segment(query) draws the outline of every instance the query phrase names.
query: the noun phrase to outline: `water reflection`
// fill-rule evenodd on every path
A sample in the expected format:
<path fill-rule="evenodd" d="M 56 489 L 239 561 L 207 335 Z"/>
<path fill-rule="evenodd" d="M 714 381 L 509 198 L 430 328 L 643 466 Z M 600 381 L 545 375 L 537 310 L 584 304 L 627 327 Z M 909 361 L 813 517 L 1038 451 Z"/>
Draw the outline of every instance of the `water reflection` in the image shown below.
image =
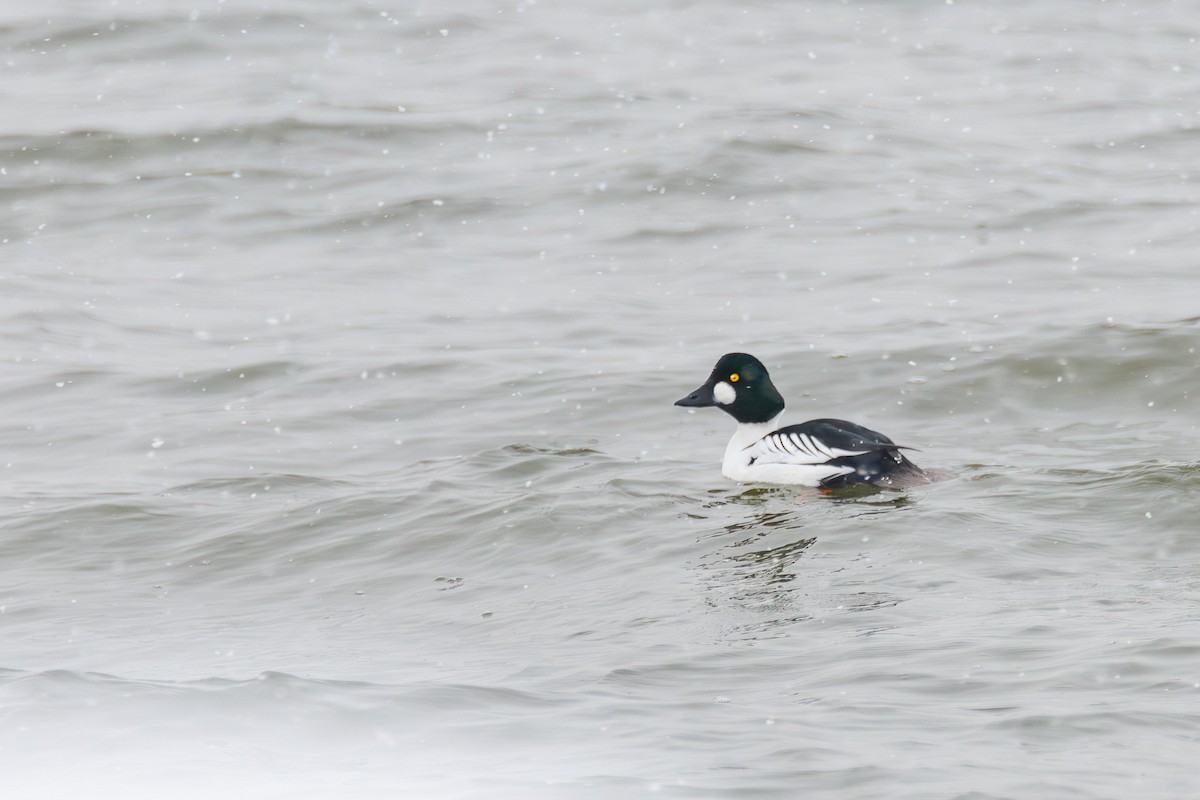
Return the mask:
<path fill-rule="evenodd" d="M 783 584 L 794 580 L 797 576 L 790 569 L 801 554 L 816 542 L 816 537 L 807 537 L 788 542 L 774 547 L 731 553 L 727 557 L 735 566 L 733 571 L 744 580 L 765 586 Z M 743 546 L 754 541 L 753 537 L 734 544 L 733 547 Z M 766 532 L 758 533 L 755 538 L 767 536 Z"/>
<path fill-rule="evenodd" d="M 721 497 L 704 504 L 709 519 L 725 510 L 726 522 L 702 538 L 726 543 L 703 556 L 699 566 L 707 572 L 705 584 L 724 599 L 712 600 L 717 607 L 727 607 L 731 604 L 761 611 L 779 612 L 784 617 L 773 620 L 772 627 L 806 618 L 807 614 L 799 614 L 789 598 L 795 590 L 798 571 L 794 565 L 817 540 L 807 529 L 808 524 L 806 503 L 798 502 L 794 491 L 771 488 L 752 488 L 736 494 L 720 491 Z M 758 620 L 753 627 L 760 628 L 762 623 Z M 781 507 L 780 499 L 786 501 L 786 507 Z"/>
<path fill-rule="evenodd" d="M 760 639 L 788 635 L 794 624 L 831 613 L 867 611 L 896 605 L 901 600 L 886 594 L 864 590 L 856 580 L 851 587 L 834 578 L 830 586 L 830 574 L 844 571 L 846 562 L 830 563 L 828 557 L 810 560 L 818 538 L 835 535 L 850 523 L 860 524 L 864 517 L 893 513 L 915 507 L 908 496 L 877 492 L 828 495 L 813 489 L 789 487 L 757 487 L 735 492 L 715 490 L 700 512 L 689 515 L 720 523 L 700 538 L 719 544 L 702 556 L 698 565 L 704 572 L 704 583 L 710 591 L 709 605 L 723 611 L 740 609 L 754 613 L 752 621 L 741 620 L 725 633 L 740 638 Z"/>

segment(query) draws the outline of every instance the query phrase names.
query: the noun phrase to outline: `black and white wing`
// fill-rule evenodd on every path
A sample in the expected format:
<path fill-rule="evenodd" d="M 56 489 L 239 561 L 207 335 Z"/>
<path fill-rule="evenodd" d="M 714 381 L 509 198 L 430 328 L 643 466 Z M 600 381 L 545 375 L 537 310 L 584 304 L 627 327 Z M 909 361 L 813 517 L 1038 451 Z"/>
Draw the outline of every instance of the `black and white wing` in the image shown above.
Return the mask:
<path fill-rule="evenodd" d="M 820 419 L 778 429 L 746 448 L 751 464 L 768 464 L 772 463 L 806 465 L 833 464 L 849 466 L 847 459 L 897 449 L 897 445 L 884 435 L 847 421 L 830 419 Z"/>
<path fill-rule="evenodd" d="M 897 488 L 928 482 L 927 475 L 901 452 L 904 448 L 882 434 L 850 422 L 834 419 L 821 419 L 778 429 L 748 447 L 749 464 L 765 466 L 773 464 L 826 468 L 830 471 L 818 480 L 818 485 L 830 489 L 841 489 L 862 485 Z"/>

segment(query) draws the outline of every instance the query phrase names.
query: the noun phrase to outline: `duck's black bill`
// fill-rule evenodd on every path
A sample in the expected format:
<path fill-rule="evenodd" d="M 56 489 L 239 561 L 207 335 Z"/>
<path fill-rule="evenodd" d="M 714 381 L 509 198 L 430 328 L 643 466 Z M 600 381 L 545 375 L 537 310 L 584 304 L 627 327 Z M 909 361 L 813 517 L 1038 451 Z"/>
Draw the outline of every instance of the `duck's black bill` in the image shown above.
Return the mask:
<path fill-rule="evenodd" d="M 713 386 L 709 384 L 705 384 L 694 391 L 687 396 L 675 402 L 674 406 L 691 407 L 708 407 L 718 405 L 715 398 Z"/>

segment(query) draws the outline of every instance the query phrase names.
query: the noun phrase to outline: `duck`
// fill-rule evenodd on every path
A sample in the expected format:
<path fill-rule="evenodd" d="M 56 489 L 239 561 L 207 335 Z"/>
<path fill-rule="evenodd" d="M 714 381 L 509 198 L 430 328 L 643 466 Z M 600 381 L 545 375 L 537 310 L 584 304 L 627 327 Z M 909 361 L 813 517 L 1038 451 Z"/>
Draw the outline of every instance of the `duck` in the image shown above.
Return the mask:
<path fill-rule="evenodd" d="M 895 443 L 889 437 L 852 422 L 827 417 L 784 427 L 778 425 L 786 404 L 760 359 L 745 353 L 729 353 L 720 357 L 706 382 L 674 404 L 684 408 L 718 407 L 736 419 L 737 427 L 726 448 L 722 463 L 722 475 L 736 482 L 800 485 L 830 491 L 855 487 L 900 488 L 928 481 L 926 474 L 902 452 L 911 449 Z"/>

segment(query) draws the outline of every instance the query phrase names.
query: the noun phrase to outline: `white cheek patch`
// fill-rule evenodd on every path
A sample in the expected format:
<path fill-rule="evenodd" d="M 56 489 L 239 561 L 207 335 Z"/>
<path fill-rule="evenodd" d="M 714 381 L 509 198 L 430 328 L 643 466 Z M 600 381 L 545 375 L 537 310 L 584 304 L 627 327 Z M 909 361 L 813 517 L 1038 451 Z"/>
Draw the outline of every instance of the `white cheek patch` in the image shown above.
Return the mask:
<path fill-rule="evenodd" d="M 722 381 L 717 383 L 714 387 L 713 394 L 716 401 L 722 405 L 731 405 L 736 399 L 736 392 L 733 386 L 726 382 Z"/>

